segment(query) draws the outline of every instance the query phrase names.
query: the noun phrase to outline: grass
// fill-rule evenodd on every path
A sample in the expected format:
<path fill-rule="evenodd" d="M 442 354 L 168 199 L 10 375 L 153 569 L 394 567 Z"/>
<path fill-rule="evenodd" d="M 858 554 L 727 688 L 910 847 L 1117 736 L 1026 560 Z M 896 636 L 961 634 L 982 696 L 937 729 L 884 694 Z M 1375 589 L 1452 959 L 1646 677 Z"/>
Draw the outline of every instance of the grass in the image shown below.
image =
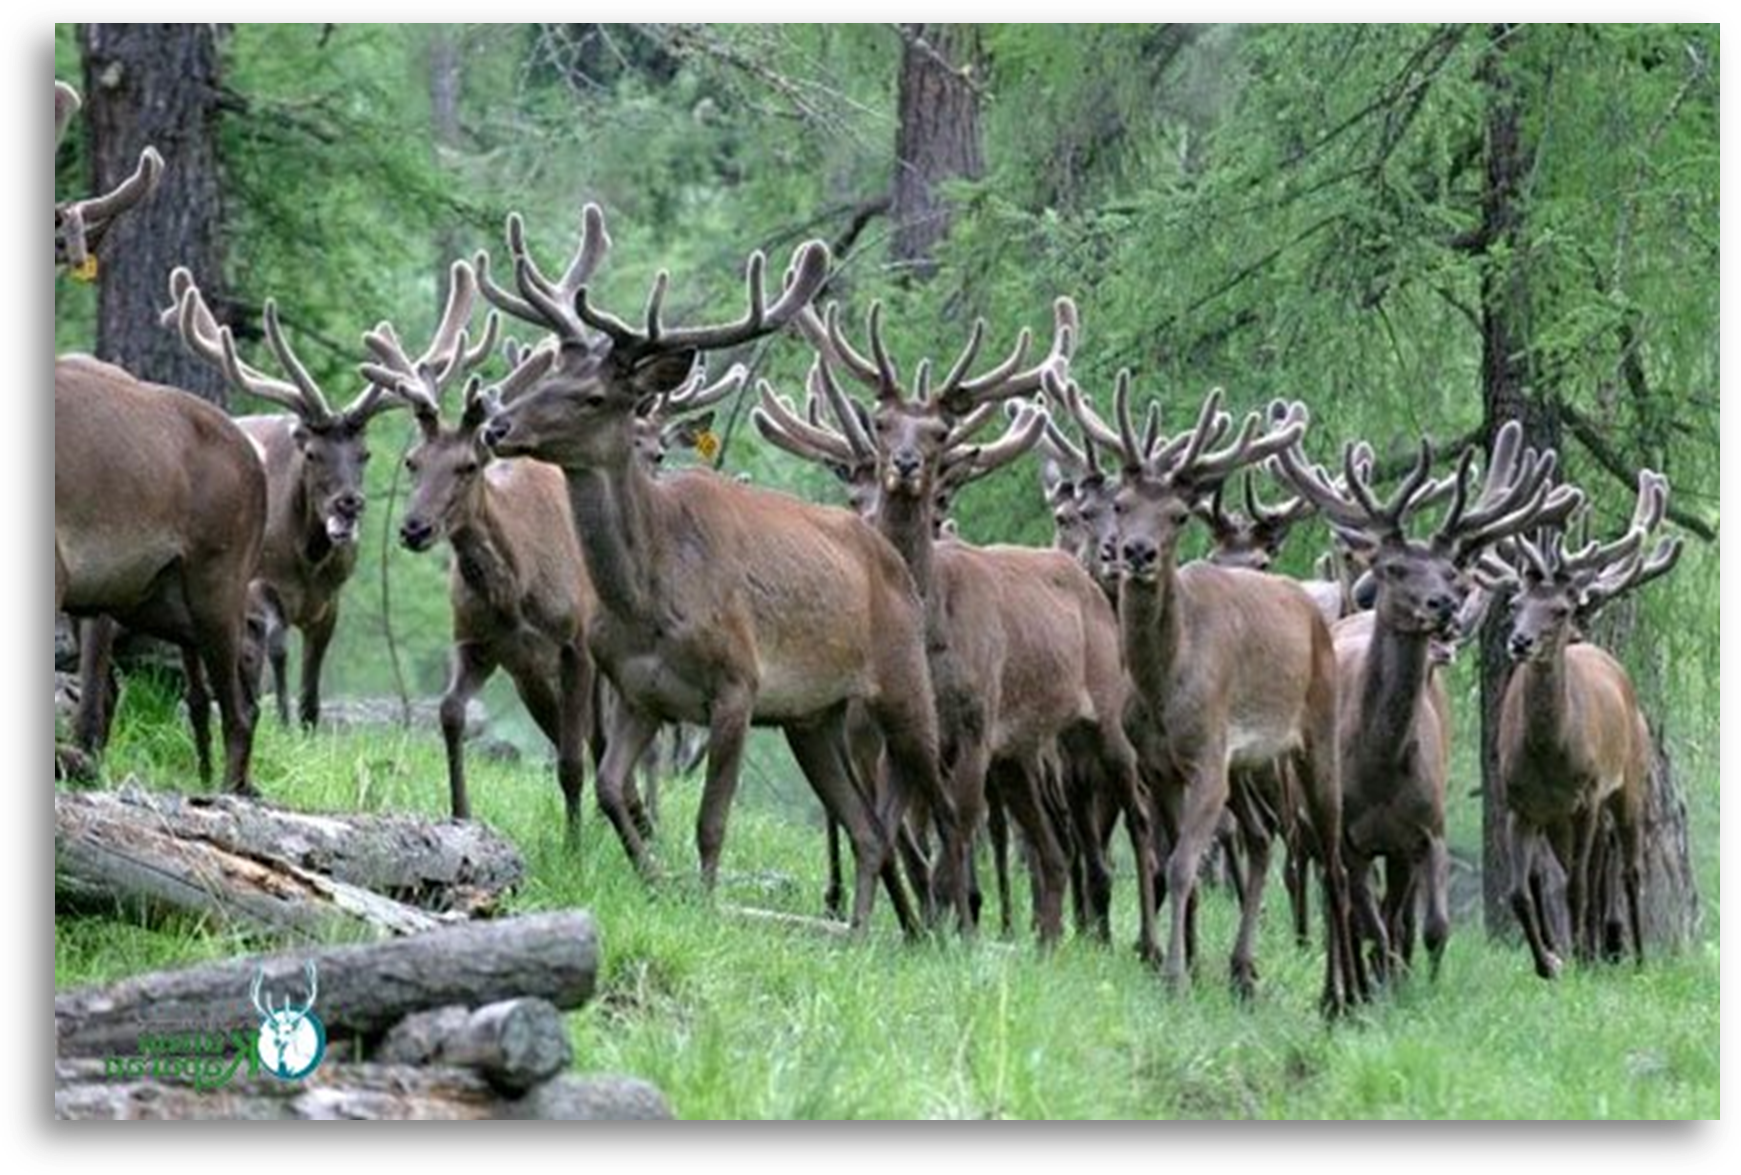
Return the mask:
<path fill-rule="evenodd" d="M 507 833 L 527 856 L 530 877 L 512 903 L 519 910 L 582 906 L 597 914 L 606 960 L 597 998 L 568 1018 L 580 1069 L 633 1073 L 658 1083 L 684 1118 L 1230 1118 L 1421 1119 L 1714 1118 L 1720 1116 L 1715 772 L 1685 775 L 1706 909 L 1706 942 L 1645 967 L 1573 968 L 1555 985 L 1534 979 L 1522 947 L 1489 942 L 1476 925 L 1457 925 L 1438 982 L 1419 977 L 1345 1023 L 1327 1028 L 1314 1010 L 1322 956 L 1290 942 L 1279 884 L 1273 883 L 1259 954 L 1260 996 L 1249 1007 L 1235 1002 L 1224 983 L 1235 918 L 1230 896 L 1211 890 L 1203 904 L 1201 971 L 1188 994 L 1169 995 L 1135 957 L 1128 882 L 1116 890 L 1117 948 L 1072 940 L 1042 957 L 1027 936 L 905 944 L 884 904 L 866 942 L 849 943 L 734 918 L 715 909 L 695 885 L 692 825 L 697 787 L 682 780 L 666 788 L 659 851 L 672 876 L 655 892 L 635 878 L 606 823 L 590 811 L 578 856 L 562 845 L 560 795 L 541 757 L 510 765 L 473 758 L 471 793 L 478 816 Z M 269 796 L 298 808 L 445 812 L 445 771 L 438 737 L 418 730 L 303 737 L 266 720 L 257 739 L 255 780 Z M 717 902 L 816 914 L 823 886 L 820 824 L 782 756 L 764 752 L 734 810 Z M 56 919 L 57 988 L 270 946 L 189 924 L 150 928 L 106 920 Z M 192 755 L 171 701 L 147 688 L 126 695 L 107 770 L 166 787 L 193 779 Z"/>

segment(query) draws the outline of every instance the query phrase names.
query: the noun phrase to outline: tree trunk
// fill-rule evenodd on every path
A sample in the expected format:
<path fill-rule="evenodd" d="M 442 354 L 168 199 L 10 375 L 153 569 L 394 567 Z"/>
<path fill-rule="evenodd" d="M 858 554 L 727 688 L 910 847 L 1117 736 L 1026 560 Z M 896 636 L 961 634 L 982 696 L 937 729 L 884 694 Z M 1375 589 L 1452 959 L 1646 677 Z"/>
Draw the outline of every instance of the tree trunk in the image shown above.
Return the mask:
<path fill-rule="evenodd" d="M 1528 278 L 1524 182 L 1533 165 L 1535 145 L 1526 140 L 1524 124 L 1529 81 L 1515 59 L 1520 32 L 1511 26 L 1495 25 L 1489 31 L 1489 50 L 1478 75 L 1487 92 L 1484 190 L 1476 250 L 1481 259 L 1481 303 L 1484 424 L 1489 451 L 1494 435 L 1507 420 L 1517 420 L 1523 428 L 1524 444 L 1543 449 L 1560 447 L 1559 417 L 1536 386 L 1530 361 L 1531 295 Z M 1516 931 L 1507 896 L 1509 849 L 1505 834 L 1505 810 L 1497 747 L 1500 713 L 1511 664 L 1506 648 L 1507 621 L 1497 608 L 1491 612 L 1481 632 L 1481 764 L 1483 807 L 1483 911 L 1488 934 L 1508 937 Z"/>
<path fill-rule="evenodd" d="M 226 399 L 223 378 L 187 353 L 174 333 L 158 326 L 158 313 L 168 302 L 168 275 L 176 265 L 187 265 L 211 300 L 223 286 L 222 209 L 217 145 L 219 94 L 218 25 L 192 24 L 81 24 L 77 30 L 84 61 L 84 108 L 81 114 L 94 171 L 89 191 L 107 191 L 132 172 L 145 145 L 155 146 L 167 164 L 154 194 L 118 221 L 106 239 L 100 260 L 96 350 L 99 356 L 119 364 L 141 378 L 182 388 L 224 406 Z"/>
<path fill-rule="evenodd" d="M 316 965 L 315 1009 L 326 1029 L 329 1051 L 348 1041 L 373 1042 L 410 1014 L 453 1005 L 474 1007 L 522 997 L 541 998 L 563 1010 L 582 1006 L 594 991 L 599 961 L 598 935 L 592 916 L 582 911 L 526 915 L 494 922 L 467 923 L 384 942 L 240 958 L 173 971 L 142 974 L 111 985 L 66 991 L 55 996 L 56 1056 L 132 1056 L 138 1052 L 141 1034 L 207 1029 L 227 1031 L 260 1023 L 249 994 L 257 974 L 264 974 L 263 991 L 301 995 L 307 990 L 304 963 Z"/>
<path fill-rule="evenodd" d="M 904 46 L 899 75 L 893 219 L 892 259 L 904 274 L 923 281 L 936 270 L 935 251 L 950 229 L 950 217 L 940 186 L 953 179 L 977 179 L 985 172 L 981 142 L 978 78 L 982 72 L 980 34 L 976 26 L 945 24 L 901 24 Z"/>
<path fill-rule="evenodd" d="M 645 1081 L 627 1077 L 563 1075 L 538 1085 L 523 1096 L 505 1094 L 471 1071 L 457 1068 L 324 1062 L 304 1080 L 286 1081 L 270 1075 L 237 1078 L 214 1088 L 200 1088 L 179 1078 L 125 1080 L 109 1077 L 101 1060 L 56 1062 L 54 1107 L 56 1119 L 83 1120 L 476 1120 L 484 1119 L 603 1120 L 660 1120 L 672 1118 L 671 1106 L 659 1090 Z"/>

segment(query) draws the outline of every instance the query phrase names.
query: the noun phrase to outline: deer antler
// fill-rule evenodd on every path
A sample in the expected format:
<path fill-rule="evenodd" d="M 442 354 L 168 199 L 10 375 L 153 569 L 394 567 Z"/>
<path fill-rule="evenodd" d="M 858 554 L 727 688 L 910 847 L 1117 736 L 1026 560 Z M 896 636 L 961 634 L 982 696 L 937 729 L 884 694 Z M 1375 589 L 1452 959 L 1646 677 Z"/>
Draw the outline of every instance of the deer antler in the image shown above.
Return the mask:
<path fill-rule="evenodd" d="M 863 461 L 846 437 L 829 428 L 818 419 L 808 420 L 800 416 L 772 387 L 766 380 L 758 380 L 757 387 L 760 403 L 750 414 L 760 433 L 773 444 L 801 459 L 812 461 L 820 460 L 850 465 Z"/>
<path fill-rule="evenodd" d="M 190 272 L 184 267 L 177 267 L 170 276 L 170 291 L 174 304 L 159 315 L 163 325 L 174 325 L 188 350 L 220 371 L 234 389 L 287 408 L 309 423 L 323 424 L 333 419 L 330 407 L 321 392 L 282 336 L 275 300 L 266 301 L 264 318 L 267 336 L 273 350 L 292 377 L 290 382 L 274 378 L 239 360 L 231 328 L 219 325 Z"/>
<path fill-rule="evenodd" d="M 475 347 L 470 345 L 466 328 L 474 308 L 478 286 L 476 275 L 465 261 L 456 261 L 451 267 L 448 297 L 440 321 L 429 344 L 415 361 L 408 357 L 392 324 L 384 321 L 364 336 L 364 343 L 377 360 L 360 365 L 361 373 L 375 386 L 387 389 L 422 415 L 439 416 L 441 397 L 454 381 L 481 366 L 496 346 L 500 317 L 492 310 L 486 317 L 483 335 Z M 477 396 L 477 388 L 467 385 L 467 403 Z"/>
<path fill-rule="evenodd" d="M 1005 413 L 1010 422 L 998 440 L 985 444 L 958 444 L 947 450 L 941 461 L 939 478 L 952 491 L 992 473 L 1030 451 L 1040 442 L 1050 421 L 1049 415 L 1042 404 L 1026 401 L 1006 403 Z"/>
<path fill-rule="evenodd" d="M 164 161 L 154 147 L 147 146 L 142 152 L 134 171 L 112 190 L 99 196 L 56 204 L 55 219 L 56 265 L 82 266 L 119 214 L 141 201 L 153 191 L 163 170 Z M 77 107 L 76 94 L 71 108 L 63 110 L 62 90 L 71 90 L 57 82 L 56 101 L 56 146 L 65 130 L 65 121 Z"/>

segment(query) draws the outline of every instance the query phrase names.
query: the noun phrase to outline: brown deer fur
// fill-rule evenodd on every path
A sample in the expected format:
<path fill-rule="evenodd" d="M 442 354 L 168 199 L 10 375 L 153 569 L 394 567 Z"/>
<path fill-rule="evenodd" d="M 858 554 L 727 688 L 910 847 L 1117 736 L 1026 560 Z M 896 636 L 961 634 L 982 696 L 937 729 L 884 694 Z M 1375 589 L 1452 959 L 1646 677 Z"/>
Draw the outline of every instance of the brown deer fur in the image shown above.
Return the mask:
<path fill-rule="evenodd" d="M 898 786 L 917 791 L 933 804 L 944 832 L 942 887 L 966 922 L 965 841 L 936 771 L 936 723 L 923 647 L 923 610 L 909 574 L 889 543 L 847 511 L 811 505 L 697 470 L 656 480 L 635 455 L 634 418 L 637 404 L 684 381 L 698 352 L 735 345 L 778 329 L 812 296 L 826 274 L 826 249 L 815 243 L 800 252 L 795 278 L 774 306 L 765 304 L 760 255 L 751 260 L 751 313 L 727 328 L 668 329 L 658 320 L 666 279 L 657 281 L 644 333 L 589 306 L 584 283 L 608 246 L 601 212 L 589 206 L 580 248 L 559 285 L 540 275 L 527 254 L 518 218 L 509 224 L 518 295 L 484 282 L 487 295 L 511 313 L 557 331 L 561 345 L 548 375 L 503 407 L 485 434 L 497 455 L 537 457 L 563 469 L 580 541 L 601 607 L 588 643 L 621 696 L 598 775 L 600 800 L 636 866 L 649 873 L 653 863 L 623 800 L 627 775 L 662 722 L 687 721 L 709 727 L 709 755 L 697 832 L 703 883 L 713 885 L 749 725 L 780 725 L 813 788 L 852 834 L 858 861 L 852 922 L 867 923 L 876 879 L 887 864 L 889 842 L 851 783 L 845 760 L 844 717 L 848 705 L 861 701 L 880 728 Z"/>

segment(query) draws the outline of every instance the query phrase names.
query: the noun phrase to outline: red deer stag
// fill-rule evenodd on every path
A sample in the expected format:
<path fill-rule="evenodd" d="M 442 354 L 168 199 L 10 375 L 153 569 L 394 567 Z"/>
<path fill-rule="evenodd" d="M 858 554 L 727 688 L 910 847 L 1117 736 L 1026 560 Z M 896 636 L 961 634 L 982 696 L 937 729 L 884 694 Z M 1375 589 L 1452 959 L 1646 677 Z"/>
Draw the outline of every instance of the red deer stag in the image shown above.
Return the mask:
<path fill-rule="evenodd" d="M 1117 428 L 1107 425 L 1073 382 L 1048 387 L 1092 439 L 1120 457 L 1122 468 L 1115 504 L 1120 582 L 1119 609 L 1125 665 L 1135 687 L 1125 721 L 1170 846 L 1164 866 L 1165 895 L 1173 902 L 1164 974 L 1175 987 L 1187 981 L 1188 935 L 1200 862 L 1230 804 L 1230 783 L 1274 780 L 1275 772 L 1248 772 L 1289 756 L 1324 857 L 1326 969 L 1320 1005 L 1334 1015 L 1364 994 L 1348 936 L 1346 880 L 1340 856 L 1341 808 L 1338 784 L 1333 650 L 1323 618 L 1298 583 L 1264 573 L 1203 563 L 1177 566 L 1177 544 L 1195 509 L 1235 472 L 1297 442 L 1307 425 L 1304 405 L 1294 405 L 1260 437 L 1261 413 L 1250 413 L 1233 442 L 1217 450 L 1233 425 L 1216 389 L 1203 403 L 1194 428 L 1167 439 L 1153 407 L 1140 436 L 1131 414 L 1129 373 L 1119 373 L 1114 398 Z M 1232 801 L 1249 849 L 1239 929 L 1230 964 L 1234 989 L 1245 995 L 1255 988 L 1254 942 L 1268 860 L 1268 832 L 1245 818 L 1260 804 Z M 1269 795 L 1260 805 L 1275 811 L 1281 798 Z"/>
<path fill-rule="evenodd" d="M 1522 535 L 1482 565 L 1497 585 L 1517 593 L 1508 649 L 1517 666 L 1503 696 L 1498 749 L 1511 841 L 1510 901 L 1527 939 L 1538 976 L 1552 979 L 1562 966 L 1532 875 L 1546 852 L 1552 852 L 1567 875 L 1573 945 L 1581 958 L 1593 958 L 1606 935 L 1619 936 L 1602 922 L 1609 913 L 1595 897 L 1599 884 L 1596 845 L 1603 814 L 1611 818 L 1620 843 L 1622 877 L 1635 960 L 1643 962 L 1640 895 L 1647 776 L 1652 752 L 1650 734 L 1629 676 L 1617 660 L 1596 645 L 1576 641 L 1574 630 L 1611 599 L 1670 570 L 1680 554 L 1679 539 L 1665 538 L 1646 556 L 1643 545 L 1667 511 L 1667 479 L 1648 470 L 1640 472 L 1637 507 L 1630 530 L 1617 542 L 1568 550 L 1563 532 L 1548 530 L 1535 539 Z"/>
<path fill-rule="evenodd" d="M 1482 492 L 1472 504 L 1467 499 L 1475 448 L 1466 449 L 1449 484 L 1431 480 L 1432 445 L 1424 440 L 1417 461 L 1387 502 L 1377 500 L 1355 445 L 1344 447 L 1344 479 L 1337 485 L 1322 469 L 1308 464 L 1296 444 L 1279 453 L 1278 469 L 1295 490 L 1313 501 L 1344 542 L 1372 569 L 1378 595 L 1372 612 L 1346 618 L 1335 626 L 1344 829 L 1356 929 L 1374 943 L 1374 968 L 1380 979 L 1406 964 L 1412 951 L 1416 903 L 1424 896 L 1427 909 L 1422 933 L 1435 976 L 1449 935 L 1448 894 L 1449 853 L 1444 831 L 1451 716 L 1443 687 L 1431 670 L 1431 642 L 1452 632 L 1465 597 L 1470 570 L 1486 547 L 1532 526 L 1563 519 L 1580 499 L 1577 491 L 1549 484 L 1556 457 L 1521 449 L 1521 430 L 1511 421 L 1497 433 Z M 1431 539 L 1411 539 L 1405 526 L 1412 515 L 1450 492 L 1452 503 Z M 1381 856 L 1387 865 L 1383 912 L 1371 888 L 1370 865 Z"/>
<path fill-rule="evenodd" d="M 234 390 L 285 408 L 287 413 L 239 417 L 236 422 L 253 442 L 267 475 L 268 505 L 265 542 L 254 585 L 251 623 L 264 642 L 261 659 L 271 667 L 280 721 L 290 725 L 286 633 L 291 627 L 302 632 L 299 719 L 310 730 L 319 724 L 321 668 L 338 623 L 340 595 L 356 567 L 358 533 L 365 505 L 364 475 L 370 455 L 366 433 L 372 419 L 399 403 L 375 384 L 366 384 L 344 408 L 335 411 L 318 384 L 292 350 L 281 328 L 275 300 L 267 299 L 264 311 L 265 336 L 288 381 L 273 377 L 239 360 L 230 328 L 219 326 L 189 270 L 177 268 L 169 279 L 173 304 L 162 316 L 166 325 L 176 326 L 188 351 L 220 371 Z M 451 347 L 458 327 L 453 316 L 468 314 L 476 291 L 463 284 L 456 266 L 444 327 L 426 360 L 437 361 L 440 347 Z"/>
<path fill-rule="evenodd" d="M 809 310 L 798 321 L 820 354 L 811 378 L 830 401 L 856 468 L 872 467 L 878 491 L 871 512 L 879 528 L 903 554 L 927 603 L 929 653 L 948 783 L 966 824 L 976 828 L 987 811 L 988 785 L 1001 807 L 1016 819 L 1038 860 L 1037 920 L 1042 943 L 1059 937 L 1067 862 L 1043 803 L 1042 758 L 1061 742 L 1069 755 L 1097 762 L 1131 816 L 1134 846 L 1144 852 L 1149 840 L 1132 754 L 1120 725 L 1126 685 L 1118 665 L 1116 625 L 1103 597 L 1072 559 L 1060 552 L 1001 546 L 983 548 L 937 538 L 938 498 L 1034 446 L 1045 421 L 1042 412 L 1020 415 L 1003 440 L 982 448 L 968 439 L 993 416 L 998 402 L 1035 391 L 1042 373 L 1068 358 L 1077 326 L 1074 306 L 1062 298 L 1056 306 L 1053 350 L 1038 365 L 1022 370 L 1030 340 L 1024 331 L 1012 356 L 978 377 L 969 377 L 986 329 L 977 322 L 965 350 L 936 389 L 930 387 L 930 363 L 917 366 L 910 395 L 883 341 L 879 306 L 870 311 L 870 360 L 845 341 L 831 306 L 826 324 Z M 836 366 L 870 388 L 878 400 L 866 428 L 833 377 Z M 776 419 L 781 406 L 764 384 L 761 411 Z M 1152 916 L 1143 917 L 1144 946 L 1152 951 Z"/>
<path fill-rule="evenodd" d="M 938 775 L 936 722 L 924 652 L 923 608 L 900 556 L 871 527 L 847 511 L 811 505 L 695 469 L 657 480 L 634 453 L 636 407 L 684 382 L 699 352 L 727 349 L 779 330 L 809 301 L 826 279 L 828 256 L 820 242 L 802 247 L 782 295 L 768 304 L 760 253 L 748 262 L 748 313 L 731 325 L 669 328 L 662 317 L 668 274 L 657 276 L 640 330 L 593 305 L 586 285 L 609 246 L 601 210 L 587 206 L 578 249 L 558 282 L 546 277 L 527 252 L 521 219 L 510 216 L 507 233 L 518 293 L 496 286 L 480 253 L 479 276 L 487 296 L 509 314 L 554 331 L 560 344 L 550 371 L 500 411 L 485 433 L 498 456 L 531 456 L 561 467 L 600 610 L 588 644 L 621 697 L 599 771 L 599 799 L 636 867 L 650 875 L 654 865 L 623 799 L 627 776 L 662 722 L 704 723 L 709 729 L 708 765 L 696 831 L 703 883 L 713 886 L 749 725 L 778 725 L 827 810 L 850 830 L 858 863 L 852 922 L 865 927 L 879 874 L 901 892 L 889 863 L 888 839 L 850 780 L 844 733 L 847 706 L 861 702 L 884 738 L 897 787 L 930 801 L 944 831 L 939 885 L 966 926 L 966 837 Z"/>
<path fill-rule="evenodd" d="M 188 671 L 190 716 L 202 782 L 210 783 L 209 689 L 216 693 L 225 746 L 224 787 L 235 792 L 252 790 L 248 775 L 254 713 L 241 673 L 248 581 L 259 555 L 265 508 L 264 478 L 250 444 L 223 412 L 189 393 L 141 381 L 122 369 L 85 355 L 57 357 L 55 368 L 55 609 L 87 620 L 81 644 L 81 706 L 76 721 L 77 739 L 87 752 L 100 746 L 108 727 L 107 650 L 116 621 L 178 644 Z M 154 150 L 147 148 L 133 177 L 103 197 L 56 205 L 56 264 L 83 265 L 117 215 L 150 193 L 163 164 Z M 77 106 L 76 93 L 56 83 L 57 142 Z"/>

